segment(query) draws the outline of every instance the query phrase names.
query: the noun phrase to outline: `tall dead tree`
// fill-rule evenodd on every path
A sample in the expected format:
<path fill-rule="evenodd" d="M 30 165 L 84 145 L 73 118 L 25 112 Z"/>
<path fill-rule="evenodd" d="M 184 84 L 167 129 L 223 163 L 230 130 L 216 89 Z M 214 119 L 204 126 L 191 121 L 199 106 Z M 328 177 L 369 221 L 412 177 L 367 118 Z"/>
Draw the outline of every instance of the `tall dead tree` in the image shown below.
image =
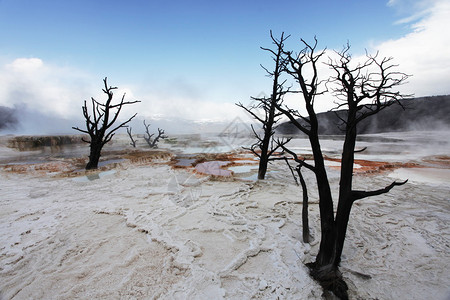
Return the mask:
<path fill-rule="evenodd" d="M 124 105 L 133 104 L 141 101 L 125 101 L 125 92 L 123 95 L 120 102 L 116 104 L 112 104 L 113 96 L 113 92 L 117 87 L 108 86 L 106 76 L 103 80 L 104 84 L 103 92 L 107 95 L 107 99 L 105 103 L 100 103 L 91 96 L 91 112 L 90 114 L 86 100 L 83 105 L 82 110 L 86 123 L 86 129 L 81 129 L 78 127 L 71 127 L 74 129 L 89 135 L 90 140 L 85 140 L 83 137 L 83 141 L 90 145 L 90 151 L 89 160 L 85 168 L 88 170 L 97 168 L 103 146 L 110 141 L 118 129 L 126 126 L 136 115 L 135 114 L 127 120 L 116 126 L 115 124 Z"/>
<path fill-rule="evenodd" d="M 342 51 L 337 53 L 338 59 L 330 59 L 328 65 L 335 72 L 335 76 L 331 78 L 331 82 L 336 84 L 332 91 L 340 102 L 339 107 L 345 107 L 348 115 L 340 119 L 345 127 L 345 138 L 342 152 L 338 207 L 335 219 L 336 232 L 334 250 L 329 254 L 323 253 L 321 259 L 332 263 L 336 269 L 340 262 L 351 209 L 355 201 L 389 192 L 395 186 L 402 185 L 407 182 L 394 182 L 387 186 L 378 190 L 366 191 L 354 190 L 352 187 L 355 150 L 358 124 L 363 120 L 376 114 L 394 104 L 401 105 L 400 100 L 411 95 L 403 95 L 394 89 L 405 82 L 409 76 L 404 73 L 395 71 L 396 66 L 392 62 L 392 58 L 378 58 L 378 53 L 373 56 L 366 54 L 366 60 L 358 64 L 352 64 L 349 44 Z"/>
<path fill-rule="evenodd" d="M 258 179 L 264 179 L 267 171 L 267 167 L 271 157 L 281 146 L 274 141 L 274 137 L 276 126 L 282 113 L 276 110 L 276 105 L 282 105 L 284 95 L 289 91 L 283 87 L 286 81 L 281 78 L 287 63 L 283 55 L 284 42 L 290 37 L 285 37 L 283 32 L 279 40 L 274 38 L 271 30 L 270 34 L 274 45 L 276 45 L 275 50 L 261 47 L 261 49 L 270 53 L 275 64 L 273 72 L 262 66 L 261 66 L 266 72 L 268 77 L 272 78 L 272 91 L 270 97 L 251 97 L 254 103 L 247 107 L 240 103 L 235 104 L 244 109 L 256 120 L 262 124 L 262 134 L 257 133 L 253 125 L 251 125 L 256 141 L 249 149 L 253 154 L 259 158 Z M 289 141 L 286 140 L 281 143 L 285 144 Z"/>
<path fill-rule="evenodd" d="M 306 41 L 301 40 L 304 47 L 298 54 L 288 51 L 283 52 L 288 56 L 289 66 L 285 71 L 291 75 L 298 84 L 300 88 L 299 93 L 303 99 L 302 101 L 307 112 L 307 116 L 302 116 L 297 110 L 282 106 L 276 106 L 298 129 L 308 137 L 312 151 L 314 164 L 307 163 L 303 160 L 297 159 L 295 153 L 283 146 L 284 150 L 293 155 L 297 162 L 303 167 L 313 172 L 315 176 L 319 195 L 319 205 L 321 229 L 321 241 L 319 251 L 332 248 L 334 226 L 328 225 L 334 223 L 332 194 L 325 166 L 323 154 L 321 148 L 318 131 L 319 126 L 317 116 L 314 107 L 314 103 L 317 96 L 325 92 L 318 89 L 323 82 L 319 80 L 317 66 L 319 61 L 325 53 L 325 49 L 316 53 L 317 45 L 317 39 L 314 39 L 314 44 L 310 45 Z M 311 78 L 304 77 L 309 71 Z M 327 212 L 332 211 L 331 217 Z"/>
<path fill-rule="evenodd" d="M 325 50 L 316 53 L 317 45 L 317 38 L 312 45 L 302 40 L 304 47 L 300 53 L 295 55 L 289 51 L 284 51 L 289 61 L 289 66 L 286 70 L 295 80 L 299 85 L 304 104 L 307 112 L 307 116 L 300 115 L 297 111 L 281 105 L 276 106 L 300 131 L 307 135 L 312 149 L 314 164 L 310 164 L 298 159 L 295 160 L 302 166 L 314 172 L 318 188 L 321 234 L 321 239 L 319 249 L 315 262 L 309 265 L 313 277 L 321 283 L 325 290 L 331 291 L 342 299 L 348 299 L 347 291 L 348 287 L 343 280 L 338 268 L 341 260 L 341 256 L 351 209 L 354 202 L 367 197 L 387 193 L 395 186 L 402 185 L 407 182 L 394 182 L 383 188 L 370 191 L 352 190 L 353 170 L 354 158 L 358 123 L 397 102 L 404 97 L 398 92 L 392 92 L 392 89 L 403 83 L 409 77 L 403 73 L 391 71 L 395 66 L 390 63 L 391 58 L 378 60 L 376 56 L 368 56 L 364 63 L 351 67 L 351 58 L 348 53 L 349 47 L 338 53 L 340 59 L 329 61 L 328 65 L 336 72 L 336 76 L 330 80 L 338 85 L 333 88 L 334 93 L 343 101 L 340 106 L 347 106 L 348 110 L 346 117 L 341 119 L 345 126 L 344 132 L 345 138 L 342 154 L 338 207 L 336 215 L 334 215 L 332 194 L 325 166 L 318 133 L 318 121 L 314 106 L 315 97 L 323 92 L 318 91 L 322 81 L 319 81 L 317 65 L 321 57 L 325 54 Z M 286 147 L 282 146 L 285 151 L 292 154 Z M 306 78 L 304 74 L 310 74 L 311 78 Z"/>

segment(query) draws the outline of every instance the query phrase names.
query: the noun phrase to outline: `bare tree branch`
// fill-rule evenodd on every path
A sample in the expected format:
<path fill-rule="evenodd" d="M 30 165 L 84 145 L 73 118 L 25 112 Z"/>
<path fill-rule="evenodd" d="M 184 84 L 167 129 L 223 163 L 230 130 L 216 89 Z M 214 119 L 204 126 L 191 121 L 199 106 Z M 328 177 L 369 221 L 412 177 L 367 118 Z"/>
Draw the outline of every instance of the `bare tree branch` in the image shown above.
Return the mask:
<path fill-rule="evenodd" d="M 134 147 L 135 149 L 136 145 L 136 140 L 133 138 L 132 133 L 132 129 L 131 127 L 127 127 L 126 130 L 127 130 L 127 134 L 128 134 L 131 140 L 130 145 Z"/>
<path fill-rule="evenodd" d="M 280 147 L 286 152 L 292 156 L 294 160 L 302 166 L 303 166 L 308 169 L 314 172 L 316 171 L 315 167 L 307 163 L 306 163 L 304 159 L 300 159 L 296 153 L 287 148 L 282 144 L 280 144 Z"/>
<path fill-rule="evenodd" d="M 359 150 L 354 150 L 354 153 L 359 153 L 364 151 L 368 148 L 366 147 L 363 148 Z"/>
<path fill-rule="evenodd" d="M 378 52 L 374 55 L 369 55 L 366 51 L 366 60 L 352 67 L 351 64 L 350 46 L 348 43 L 341 52 L 336 52 L 338 58 L 334 60 L 330 58 L 327 64 L 331 69 L 335 71 L 335 75 L 329 80 L 340 84 L 331 91 L 343 102 L 337 105 L 336 109 L 346 106 L 356 112 L 356 116 L 351 124 L 341 119 L 344 124 L 355 126 L 363 120 L 377 113 L 394 104 L 400 104 L 399 100 L 403 99 L 412 95 L 404 95 L 399 92 L 390 91 L 394 88 L 405 83 L 410 76 L 404 73 L 390 70 L 398 66 L 391 62 L 393 57 L 378 58 Z"/>
<path fill-rule="evenodd" d="M 294 169 L 289 163 L 288 159 L 287 157 L 283 157 L 283 159 L 286 163 L 288 167 L 291 172 L 291 176 L 292 175 L 295 182 L 298 187 L 299 185 L 299 183 L 296 176 L 295 177 Z"/>
<path fill-rule="evenodd" d="M 144 138 L 147 143 L 150 147 L 151 148 L 157 148 L 157 145 L 160 139 L 165 139 L 169 137 L 165 135 L 165 131 L 162 129 L 158 128 L 158 135 L 154 138 L 152 140 L 152 137 L 156 134 L 151 134 L 149 130 L 150 124 L 147 125 L 145 121 L 146 120 L 143 121 L 146 133 L 145 132 Z"/>
<path fill-rule="evenodd" d="M 400 186 L 405 184 L 409 181 L 407 180 L 406 180 L 402 182 L 395 182 L 397 181 L 392 182 L 392 183 L 384 188 L 372 191 L 365 191 L 353 190 L 351 193 L 351 198 L 353 202 L 367 197 L 379 195 L 387 193 L 395 186 Z"/>

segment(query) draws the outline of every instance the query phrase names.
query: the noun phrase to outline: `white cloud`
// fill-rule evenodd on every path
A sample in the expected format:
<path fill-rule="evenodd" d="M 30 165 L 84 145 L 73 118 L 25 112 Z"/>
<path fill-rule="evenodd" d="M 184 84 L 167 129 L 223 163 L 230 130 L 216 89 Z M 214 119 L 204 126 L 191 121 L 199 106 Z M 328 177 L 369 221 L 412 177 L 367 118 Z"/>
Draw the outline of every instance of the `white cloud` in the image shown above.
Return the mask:
<path fill-rule="evenodd" d="M 43 66 L 43 62 L 41 59 L 37 58 L 18 58 L 11 63 L 7 65 L 7 67 L 10 71 L 17 72 L 22 72 L 26 73 L 39 71 Z"/>
<path fill-rule="evenodd" d="M 74 69 L 54 66 L 46 64 L 39 58 L 18 58 L 0 68 L 0 82 L 2 82 L 0 89 L 0 105 L 11 107 L 19 105 L 49 116 L 56 115 L 57 117 L 70 118 L 80 114 L 80 109 L 82 101 L 86 97 L 86 93 L 90 88 L 91 78 L 86 74 Z"/>
<path fill-rule="evenodd" d="M 232 91 L 222 93 L 202 82 L 205 86 L 199 86 L 199 84 L 178 76 L 174 78 L 159 78 L 148 81 L 152 84 L 125 84 L 123 87 L 133 92 L 133 96 L 128 98 L 142 101 L 133 108 L 139 110 L 139 116 L 155 120 L 162 119 L 200 121 L 204 121 L 225 122 L 233 119 L 238 115 L 242 117 L 241 110 L 234 103 L 240 100 L 232 98 Z"/>
<path fill-rule="evenodd" d="M 399 39 L 386 41 L 376 46 L 374 50 L 380 50 L 381 55 L 394 57 L 394 61 L 399 65 L 399 70 L 408 74 L 413 75 L 407 84 L 402 87 L 402 91 L 406 93 L 413 93 L 417 96 L 422 96 L 444 94 L 450 94 L 450 84 L 448 80 L 450 77 L 450 35 L 447 31 L 450 26 L 450 2 L 445 0 L 435 1 L 427 1 L 419 1 L 416 7 L 427 7 L 427 14 L 422 18 L 411 25 L 412 32 Z"/>
<path fill-rule="evenodd" d="M 196 121 L 208 121 L 223 122 L 228 120 L 232 120 L 235 116 L 240 115 L 241 111 L 234 103 L 228 102 L 220 102 L 204 100 L 193 97 L 189 97 L 175 94 L 170 94 L 143 93 L 142 92 L 143 97 L 138 97 L 141 93 L 137 92 L 137 99 L 141 100 L 142 102 L 138 104 L 141 117 L 147 117 L 153 119 L 180 119 Z"/>
<path fill-rule="evenodd" d="M 23 126 L 19 128 L 26 132 L 39 133 L 39 128 L 48 128 L 41 134 L 48 133 L 49 128 L 55 128 L 55 132 L 72 132 L 71 126 L 85 126 L 81 111 L 84 100 L 90 101 L 91 96 L 103 103 L 105 96 L 101 90 L 103 86 L 102 79 L 73 68 L 51 65 L 38 58 L 18 58 L 0 66 L 0 106 L 14 107 L 26 113 L 28 120 L 19 119 Z M 108 78 L 108 85 L 119 87 L 114 92 L 115 101 L 119 101 L 125 92 L 125 101 L 141 100 L 141 103 L 124 106 L 119 119 L 125 120 L 137 112 L 139 119 L 144 118 L 155 124 L 161 119 L 172 120 L 173 124 L 177 124 L 176 120 L 181 120 L 180 125 L 190 121 L 227 122 L 240 115 L 242 119 L 247 118 L 233 102 L 220 102 L 204 99 L 209 97 L 208 93 L 188 82 L 179 79 L 173 80 L 152 82 L 152 86 L 129 84 Z M 67 119 L 63 128 L 59 128 L 62 119 Z M 40 118 L 30 118 L 34 114 Z M 173 130 L 177 130 L 176 125 Z"/>
<path fill-rule="evenodd" d="M 403 24 L 412 22 L 416 21 L 424 16 L 429 13 L 429 8 L 434 6 L 434 4 L 442 0 L 390 0 L 386 5 L 390 7 L 395 10 L 397 14 L 401 15 L 405 15 L 408 17 L 404 17 L 396 22 L 396 24 Z"/>
<path fill-rule="evenodd" d="M 426 16 L 430 12 L 427 10 L 423 10 L 407 17 L 400 19 L 393 24 L 397 24 L 395 25 L 403 24 L 409 24 L 409 23 L 417 21 Z"/>

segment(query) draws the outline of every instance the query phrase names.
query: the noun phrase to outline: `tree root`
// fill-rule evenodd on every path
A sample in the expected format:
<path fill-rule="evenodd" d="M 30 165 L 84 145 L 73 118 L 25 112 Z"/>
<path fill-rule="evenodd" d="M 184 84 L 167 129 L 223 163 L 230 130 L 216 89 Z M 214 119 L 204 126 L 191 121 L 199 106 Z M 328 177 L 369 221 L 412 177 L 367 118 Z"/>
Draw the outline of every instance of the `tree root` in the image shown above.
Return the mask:
<path fill-rule="evenodd" d="M 319 267 L 314 263 L 309 263 L 305 265 L 307 265 L 310 270 L 310 275 L 321 285 L 324 290 L 325 294 L 328 292 L 332 292 L 335 296 L 342 300 L 348 300 L 348 287 L 344 280 L 343 280 L 341 272 L 335 267 L 331 265 Z"/>

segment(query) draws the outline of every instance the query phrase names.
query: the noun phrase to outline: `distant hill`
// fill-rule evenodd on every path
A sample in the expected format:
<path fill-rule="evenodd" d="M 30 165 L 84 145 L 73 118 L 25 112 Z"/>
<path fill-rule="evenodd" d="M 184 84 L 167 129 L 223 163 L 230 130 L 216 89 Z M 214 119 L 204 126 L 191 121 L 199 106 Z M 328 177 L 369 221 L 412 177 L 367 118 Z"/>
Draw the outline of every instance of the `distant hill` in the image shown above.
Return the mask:
<path fill-rule="evenodd" d="M 364 120 L 358 126 L 358 133 L 374 133 L 406 131 L 443 130 L 450 129 L 450 95 L 444 96 L 437 96 L 406 99 L 400 101 L 404 108 L 399 105 L 395 104 Z M 319 134 L 324 135 L 335 135 L 344 134 L 338 125 L 342 123 L 336 115 L 336 112 L 326 112 L 317 114 L 319 125 Z M 279 125 L 277 132 L 283 134 L 300 134 L 301 132 L 289 121 Z M 347 110 L 336 111 L 341 116 L 345 116 Z"/>

